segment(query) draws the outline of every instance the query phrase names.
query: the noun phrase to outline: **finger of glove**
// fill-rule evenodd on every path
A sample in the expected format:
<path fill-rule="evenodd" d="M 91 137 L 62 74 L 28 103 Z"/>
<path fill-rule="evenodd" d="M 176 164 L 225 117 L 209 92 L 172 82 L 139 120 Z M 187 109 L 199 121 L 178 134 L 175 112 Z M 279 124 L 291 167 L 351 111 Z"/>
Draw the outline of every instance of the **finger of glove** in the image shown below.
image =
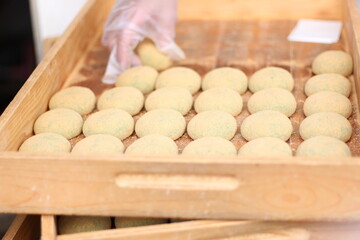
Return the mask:
<path fill-rule="evenodd" d="M 137 61 L 133 51 L 136 46 L 137 46 L 139 42 L 143 40 L 143 36 L 131 29 L 127 29 L 121 32 L 121 34 L 117 40 L 117 48 L 116 57 L 120 65 L 121 70 L 122 69 L 126 69 L 132 66 L 132 64 L 133 64 L 139 61 Z"/>

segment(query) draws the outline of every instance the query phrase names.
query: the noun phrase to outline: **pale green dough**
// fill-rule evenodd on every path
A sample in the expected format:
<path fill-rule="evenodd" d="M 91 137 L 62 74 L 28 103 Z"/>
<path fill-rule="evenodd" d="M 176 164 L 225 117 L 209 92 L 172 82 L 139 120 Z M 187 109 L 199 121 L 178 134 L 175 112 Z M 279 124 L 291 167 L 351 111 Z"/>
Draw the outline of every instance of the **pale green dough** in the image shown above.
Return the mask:
<path fill-rule="evenodd" d="M 192 95 L 193 94 L 195 93 L 200 89 L 201 83 L 201 78 L 199 74 L 193 70 L 189 68 L 183 67 L 172 67 L 160 73 L 157 79 L 156 84 L 156 89 L 159 89 L 165 87 L 182 87 L 188 89 Z"/>
<path fill-rule="evenodd" d="M 318 92 L 323 91 L 331 91 L 339 93 L 345 96 L 345 97 L 349 97 L 351 90 L 351 84 L 349 80 L 345 77 L 339 74 L 333 73 L 328 73 L 326 74 L 320 74 L 312 77 L 306 82 L 305 87 L 305 92 L 307 96 L 309 96 Z"/>
<path fill-rule="evenodd" d="M 102 110 L 111 108 L 115 108 L 123 110 L 127 112 L 133 116 L 139 113 L 143 107 L 144 103 L 144 96 L 141 91 L 136 88 L 132 87 L 118 87 L 107 90 L 98 98 L 97 109 Z"/>
<path fill-rule="evenodd" d="M 115 85 L 117 87 L 130 86 L 138 89 L 144 94 L 146 94 L 152 91 L 155 87 L 155 83 L 158 76 L 158 72 L 153 68 L 148 66 L 139 66 L 128 69 L 121 74 L 118 78 Z"/>
<path fill-rule="evenodd" d="M 114 109 L 107 109 L 94 113 L 87 118 L 84 124 L 83 128 L 83 132 L 86 137 L 97 134 L 109 134 L 114 136 L 122 140 L 126 138 L 132 134 L 134 130 L 134 120 L 129 113 L 123 110 L 112 108 Z"/>
<path fill-rule="evenodd" d="M 268 157 L 285 157 L 292 156 L 292 151 L 289 145 L 281 139 L 272 137 L 261 137 L 248 142 L 240 148 L 239 153 L 238 151 L 239 156 L 247 156 Z"/>
<path fill-rule="evenodd" d="M 89 88 L 77 86 L 67 88 L 63 89 L 53 95 L 49 102 L 49 108 L 50 110 L 58 108 L 66 108 L 71 109 L 77 112 L 81 115 L 85 115 L 91 112 L 95 107 L 96 99 L 95 95 Z"/>
<path fill-rule="evenodd" d="M 294 80 L 291 74 L 286 70 L 282 68 L 276 67 L 267 67 L 261 69 L 257 71 L 250 77 L 249 82 L 249 87 L 250 91 L 254 93 L 263 89 L 276 87 L 285 89 L 291 92 L 294 87 Z"/>
<path fill-rule="evenodd" d="M 352 104 L 348 98 L 338 93 L 334 92 L 326 91 L 321 91 L 323 92 L 318 92 L 310 96 L 305 100 L 303 108 L 305 116 L 309 116 L 315 113 L 322 112 L 334 112 L 339 114 L 347 118 L 351 116 L 352 110 Z"/>
<path fill-rule="evenodd" d="M 115 217 L 115 227 L 118 228 L 127 228 L 144 226 L 162 224 L 164 224 L 168 222 L 168 220 L 163 218 L 150 218 L 130 217 Z"/>
<path fill-rule="evenodd" d="M 335 138 L 330 137 L 326 136 L 317 136 L 306 140 L 300 144 L 296 152 L 296 156 L 309 157 L 325 157 L 329 158 L 336 157 L 351 157 L 351 152 L 348 146 L 342 141 Z"/>
<path fill-rule="evenodd" d="M 331 112 L 320 112 L 311 115 L 303 120 L 300 125 L 299 131 L 301 136 L 304 140 L 317 136 L 327 136 L 336 138 L 342 141 L 347 142 L 350 138 L 352 134 L 352 127 L 350 123 L 346 118 L 339 114 Z"/>
<path fill-rule="evenodd" d="M 100 153 L 123 153 L 124 149 L 124 146 L 120 139 L 117 138 L 111 135 L 101 134 L 95 134 L 97 135 L 92 135 L 85 138 L 81 140 L 73 147 L 72 152 L 73 153 L 83 153 L 87 154 Z"/>
<path fill-rule="evenodd" d="M 51 110 L 40 115 L 35 122 L 34 126 L 34 130 L 35 134 L 43 133 L 48 132 L 56 133 L 61 135 L 68 139 L 73 138 L 77 136 L 81 133 L 81 129 L 83 125 L 83 120 L 80 114 L 73 110 L 65 108 L 57 108 L 52 110 Z"/>
<path fill-rule="evenodd" d="M 137 136 L 142 137 L 151 134 L 158 134 L 170 137 L 171 139 L 175 140 L 182 136 L 184 132 L 186 127 L 186 123 L 185 119 L 180 112 L 172 109 L 156 109 L 146 113 L 138 119 L 136 123 L 135 130 Z"/>
<path fill-rule="evenodd" d="M 40 133 L 29 138 L 23 142 L 19 149 L 19 152 L 38 153 L 66 153 L 70 152 L 71 148 L 71 144 L 70 143 L 66 138 L 61 135 L 54 133 Z"/>
<path fill-rule="evenodd" d="M 278 138 L 284 141 L 289 139 L 293 130 L 291 122 L 285 115 L 277 111 L 269 110 L 265 110 L 253 114 L 244 119 L 241 125 L 241 135 L 248 141 L 250 141 L 262 137 L 273 137 Z"/>
<path fill-rule="evenodd" d="M 239 69 L 228 67 L 221 67 L 212 70 L 205 75 L 202 81 L 202 90 L 207 90 L 211 88 L 218 87 L 225 87 L 230 88 L 236 91 L 240 94 L 242 94 L 246 92 L 248 84 L 248 79 L 244 72 Z"/>
<path fill-rule="evenodd" d="M 234 116 L 236 116 L 241 113 L 243 105 L 243 101 L 239 93 L 232 89 L 223 87 L 216 88 L 212 88 L 205 91 L 200 94 L 197 98 L 194 105 L 195 111 L 198 113 L 206 111 L 215 110 L 224 111 L 229 113 Z"/>
<path fill-rule="evenodd" d="M 206 111 L 198 114 L 193 117 L 188 124 L 187 128 L 187 132 L 189 136 L 193 139 L 197 139 L 203 137 L 211 136 L 220 137 L 229 140 L 233 138 L 236 132 L 237 128 L 237 123 L 234 117 L 230 114 L 226 112 L 220 111 Z"/>
<path fill-rule="evenodd" d="M 312 71 L 316 74 L 332 73 L 336 73 L 345 76 L 345 77 L 351 75 L 353 71 L 353 61 L 351 55 L 343 51 L 335 50 L 328 50 L 330 51 L 325 51 L 316 56 L 312 64 Z"/>
<path fill-rule="evenodd" d="M 178 153 L 178 148 L 175 142 L 170 138 L 169 137 L 157 134 L 151 134 L 143 137 L 139 139 L 134 142 L 126 149 L 125 154 L 130 155 L 153 155 L 157 156 L 166 155 L 177 155 Z"/>
<path fill-rule="evenodd" d="M 193 97 L 190 92 L 186 88 L 178 87 L 165 87 L 157 90 L 149 94 L 145 102 L 145 110 L 150 111 L 156 109 L 172 109 L 178 111 L 183 115 L 186 115 L 190 110 L 193 104 Z"/>
<path fill-rule="evenodd" d="M 111 218 L 109 217 L 84 216 L 83 216 L 60 216 L 58 220 L 58 226 L 59 234 L 67 234 L 76 233 L 87 232 L 111 229 Z"/>
<path fill-rule="evenodd" d="M 191 142 L 183 149 L 182 154 L 185 155 L 190 155 L 211 156 L 232 156 L 236 155 L 236 149 L 234 145 L 230 141 L 220 137 L 216 137 L 208 136 L 209 137 L 205 137 L 199 138 Z"/>
<path fill-rule="evenodd" d="M 247 107 L 250 113 L 254 113 L 265 110 L 271 110 L 278 111 L 284 114 L 288 117 L 292 115 L 295 112 L 297 104 L 295 98 L 292 93 L 284 89 L 280 88 L 268 88 L 259 91 L 253 94 L 248 101 Z"/>

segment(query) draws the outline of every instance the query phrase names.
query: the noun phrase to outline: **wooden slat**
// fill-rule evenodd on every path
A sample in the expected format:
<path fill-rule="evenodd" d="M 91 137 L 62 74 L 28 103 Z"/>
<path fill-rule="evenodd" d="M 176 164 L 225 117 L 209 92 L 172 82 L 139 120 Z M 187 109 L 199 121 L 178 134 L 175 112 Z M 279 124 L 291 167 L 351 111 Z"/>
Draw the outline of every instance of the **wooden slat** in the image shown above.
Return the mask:
<path fill-rule="evenodd" d="M 345 0 L 345 12 L 344 16 L 345 18 L 344 23 L 345 29 L 347 33 L 349 45 L 353 57 L 354 63 L 354 68 L 355 86 L 354 91 L 360 93 L 360 38 L 360 30 L 358 26 L 360 26 L 360 18 L 357 5 L 355 0 Z M 360 104 L 360 95 L 358 93 L 358 104 Z"/>
<path fill-rule="evenodd" d="M 93 156 L 73 156 L 71 160 L 65 155 L 31 155 L 14 153 L 0 154 L 0 212 L 59 214 L 101 215 L 171 217 L 229 219 L 246 219 L 319 220 L 349 220 L 360 219 L 360 158 L 352 158 L 340 160 L 294 158 L 290 159 L 241 158 L 233 157 L 218 159 L 214 157 L 172 157 L 171 162 L 167 157 Z M 226 184 L 225 186 L 206 184 L 193 187 L 191 182 L 194 178 L 210 180 L 215 183 L 219 180 Z M 125 177 L 130 176 L 128 182 L 117 182 Z M 153 180 L 155 184 L 147 184 Z M 10 192 L 15 194 L 9 196 Z"/>
<path fill-rule="evenodd" d="M 56 217 L 52 215 L 42 215 L 41 218 L 41 240 L 56 240 L 57 238 L 56 218 Z"/>
<path fill-rule="evenodd" d="M 342 14 L 343 0 L 300 0 L 273 1 L 265 0 L 235 0 L 181 0 L 179 2 L 179 18 L 182 20 L 196 19 L 209 20 L 223 20 L 246 19 L 297 19 L 301 18 L 320 19 L 342 19 Z"/>
<path fill-rule="evenodd" d="M 40 220 L 39 216 L 27 215 L 17 215 L 3 238 L 3 240 L 30 240 L 39 239 L 40 235 Z"/>
<path fill-rule="evenodd" d="M 103 240 L 162 240 L 191 239 L 194 240 L 219 238 L 218 237 L 230 236 L 238 234 L 244 234 L 262 230 L 265 231 L 274 227 L 271 223 L 262 223 L 247 221 L 223 221 L 201 220 L 199 221 L 193 221 L 177 223 L 157 225 L 124 229 L 112 229 L 114 230 L 101 231 L 76 234 L 61 235 L 57 238 L 60 240 L 78 240 L 82 239 Z"/>
<path fill-rule="evenodd" d="M 216 240 L 310 240 L 310 233 L 304 229 L 295 228 L 291 228 L 289 229 L 273 230 L 264 232 L 262 233 L 258 233 L 242 235 L 229 237 L 218 239 L 213 239 Z"/>
<path fill-rule="evenodd" d="M 344 222 L 271 222 L 245 221 L 225 221 L 203 220 L 191 221 L 179 223 L 165 224 L 141 227 L 122 229 L 114 229 L 108 230 L 74 234 L 59 235 L 56 239 L 63 240 L 83 240 L 88 239 L 95 240 L 99 239 L 106 240 L 120 240 L 124 239 L 129 240 L 133 239 L 140 240 L 160 240 L 164 239 L 169 240 L 187 239 L 196 240 L 208 239 L 217 240 L 223 239 L 260 240 L 268 239 L 275 240 L 331 240 L 358 240 L 360 233 L 360 222 L 354 222 L 350 223 Z"/>
<path fill-rule="evenodd" d="M 49 53 L 37 67 L 2 115 L 0 119 L 0 129 L 2 140 L 0 143 L 0 150 L 17 150 L 21 143 L 32 134 L 32 130 L 33 124 L 36 118 L 47 109 L 47 104 L 50 97 L 61 87 L 93 40 L 94 35 L 98 36 L 101 32 L 103 24 L 110 10 L 112 1 L 101 1 L 91 0 L 86 5 L 81 12 L 60 39 L 56 43 Z"/>

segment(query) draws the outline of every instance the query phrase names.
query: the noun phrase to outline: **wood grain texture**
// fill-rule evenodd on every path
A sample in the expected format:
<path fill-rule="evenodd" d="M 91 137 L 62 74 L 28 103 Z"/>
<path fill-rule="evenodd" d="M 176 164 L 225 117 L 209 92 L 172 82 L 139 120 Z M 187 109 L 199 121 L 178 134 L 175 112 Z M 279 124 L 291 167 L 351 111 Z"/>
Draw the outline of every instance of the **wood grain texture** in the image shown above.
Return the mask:
<path fill-rule="evenodd" d="M 248 19 L 297 19 L 301 18 L 316 19 L 342 19 L 343 0 L 300 0 L 302 1 L 294 0 L 279 1 L 259 0 L 198 0 L 194 1 L 190 0 L 179 0 L 179 18 L 182 20 L 196 19 L 207 20 L 212 20 L 216 19 L 221 20 Z"/>
<path fill-rule="evenodd" d="M 29 215 L 17 215 L 2 240 L 30 240 L 39 239 L 40 235 L 40 220 L 39 216 Z"/>
<path fill-rule="evenodd" d="M 177 223 L 156 225 L 151 226 L 122 229 L 115 229 L 104 231 L 99 231 L 91 233 L 86 233 L 62 235 L 58 236 L 58 240 L 78 240 L 82 239 L 103 240 L 163 240 L 190 239 L 193 240 L 210 239 L 241 234 L 246 234 L 259 231 L 265 231 L 278 226 L 270 223 L 261 222 L 263 223 L 247 221 L 226 221 L 204 220 L 200 220 L 198 221 L 193 221 Z"/>
<path fill-rule="evenodd" d="M 329 45 L 324 44 L 289 42 L 286 37 L 297 22 L 288 20 L 254 21 L 241 21 L 180 21 L 177 28 L 177 41 L 187 54 L 187 58 L 177 64 L 195 69 L 202 76 L 215 67 L 229 66 L 241 69 L 249 76 L 259 69 L 269 66 L 277 66 L 289 70 L 295 79 L 295 87 L 293 92 L 298 104 L 296 112 L 290 117 L 294 130 L 288 142 L 294 152 L 302 141 L 298 130 L 301 122 L 305 117 L 303 110 L 303 104 L 305 100 L 304 87 L 307 80 L 312 77 L 311 64 L 315 56 L 323 51 L 333 49 L 350 51 L 344 33 L 339 43 Z M 103 91 L 114 86 L 102 84 L 101 79 L 105 71 L 108 55 L 108 51 L 97 41 L 94 46 L 90 49 L 63 87 L 74 85 L 90 87 L 99 98 Z M 353 155 L 359 156 L 360 152 L 358 146 L 360 139 L 359 114 L 356 91 L 352 91 L 350 98 L 353 104 L 353 114 L 349 119 L 352 124 L 354 133 L 348 144 Z M 251 96 L 251 92 L 247 91 L 242 97 L 244 101 L 244 109 L 236 118 L 239 127 L 242 122 L 249 114 L 246 105 L 248 100 Z M 180 151 L 192 140 L 186 133 L 176 141 Z M 232 141 L 238 151 L 246 142 L 238 131 Z M 139 138 L 134 133 L 124 141 L 125 148 Z M 193 108 L 185 117 L 188 123 L 196 113 Z M 134 117 L 135 122 L 147 111 L 143 110 Z M 70 142 L 74 145 L 85 136 L 81 135 Z M 200 93 L 199 92 L 194 95 L 195 100 Z M 354 77 L 350 78 L 354 86 Z"/>
<path fill-rule="evenodd" d="M 164 224 L 141 227 L 122 229 L 114 229 L 102 231 L 62 235 L 58 235 L 56 239 L 63 240 L 78 240 L 89 239 L 120 240 L 124 239 L 129 240 L 133 239 L 140 240 L 160 240 L 164 239 L 169 240 L 188 239 L 195 240 L 209 239 L 216 240 L 224 239 L 261 240 L 267 239 L 276 240 L 333 240 L 358 240 L 360 232 L 360 222 L 347 223 L 333 222 L 270 222 L 248 221 L 227 221 L 205 220 L 198 220 L 179 223 Z"/>
<path fill-rule="evenodd" d="M 41 240 L 56 240 L 57 238 L 57 232 L 56 217 L 52 215 L 42 215 L 41 218 Z"/>
<path fill-rule="evenodd" d="M 316 220 L 359 220 L 360 212 L 360 187 L 360 158 L 352 158 L 337 160 L 296 158 L 292 159 L 250 158 L 225 157 L 221 159 L 214 157 L 174 157 L 170 160 L 166 157 L 97 156 L 75 155 L 71 158 L 67 155 L 40 154 L 32 155 L 13 153 L 0 154 L 0 211 L 49 214 L 60 214 L 136 216 L 168 217 L 175 218 L 249 219 Z M 211 189 L 196 190 L 182 189 L 175 186 L 165 190 L 156 186 L 143 187 L 143 184 L 126 186 L 120 186 L 115 182 L 119 174 L 151 176 L 143 179 L 148 182 L 152 175 L 163 175 L 163 177 L 181 174 L 185 182 L 187 176 L 192 180 L 192 176 L 210 178 L 214 181 L 225 176 L 237 181 L 237 187 L 225 190 Z M 17 192 L 14 196 L 8 192 Z"/>
<path fill-rule="evenodd" d="M 0 150 L 12 151 L 17 150 L 21 143 L 32 134 L 33 123 L 37 117 L 47 109 L 47 105 L 50 98 L 55 92 L 59 90 L 71 73 L 75 66 L 91 44 L 94 35 L 99 35 L 102 29 L 102 24 L 106 18 L 111 6 L 108 1 L 100 1 L 90 0 L 60 39 L 56 42 L 54 46 L 35 70 L 2 115 L 0 119 L 0 129 L 1 135 Z"/>
<path fill-rule="evenodd" d="M 86 156 L 63 154 L 26 154 L 1 152 L 0 157 L 0 211 L 19 213 L 106 215 L 129 215 L 138 216 L 231 219 L 327 220 L 360 220 L 360 161 L 359 157 L 337 159 L 288 158 L 284 159 L 262 158 L 171 157 Z M 296 83 L 294 93 L 300 102 L 297 111 L 291 119 L 295 129 L 289 142 L 294 150 L 301 141 L 297 130 L 302 117 L 303 85 L 310 76 L 310 63 L 317 54 L 328 49 L 348 49 L 348 39 L 354 35 L 343 35 L 339 44 L 327 45 L 303 43 L 288 43 L 285 38 L 295 22 L 291 20 L 269 20 L 203 21 L 197 20 L 179 22 L 177 40 L 189 57 L 179 65 L 192 67 L 202 75 L 216 66 L 231 66 L 241 68 L 249 75 L 259 68 L 271 65 L 284 67 L 294 75 Z M 108 51 L 99 44 L 100 29 L 110 6 L 100 1 L 91 1 L 65 36 L 59 40 L 4 114 L 0 122 L 1 149 L 15 150 L 24 139 L 31 134 L 32 123 L 41 112 L 45 111 L 48 99 L 56 89 L 72 85 L 88 86 L 99 96 L 108 86 L 99 83 L 105 68 Z M 203 177 L 214 181 L 228 179 L 231 187 L 222 189 L 207 187 L 201 190 L 185 188 L 181 189 L 181 183 Z M 145 180 L 162 177 L 153 187 L 142 184 L 117 185 L 118 176 L 136 175 Z M 349 144 L 354 155 L 359 156 L 359 141 L 358 110 L 355 103 L 355 110 L 351 119 L 355 134 Z M 245 143 L 238 132 L 232 141 L 238 149 Z M 177 141 L 180 151 L 190 140 L 186 134 Z M 169 181 L 169 189 L 159 186 L 168 178 L 173 180 L 175 175 L 176 184 Z M 245 106 L 243 113 L 236 118 L 239 125 L 248 113 Z M 133 135 L 123 142 L 128 145 L 137 138 Z M 358 58 L 354 58 L 355 66 L 359 65 Z M 244 95 L 245 101 L 250 96 L 249 92 Z M 187 116 L 187 121 L 193 116 L 193 112 Z M 356 74 L 352 81 L 359 82 Z M 356 99 L 354 90 L 351 100 Z M 54 82 L 48 80 L 52 77 Z"/>
<path fill-rule="evenodd" d="M 273 230 L 260 233 L 258 233 L 243 235 L 229 237 L 218 239 L 215 240 L 310 240 L 310 233 L 304 229 L 295 228 L 291 228 L 289 229 Z"/>

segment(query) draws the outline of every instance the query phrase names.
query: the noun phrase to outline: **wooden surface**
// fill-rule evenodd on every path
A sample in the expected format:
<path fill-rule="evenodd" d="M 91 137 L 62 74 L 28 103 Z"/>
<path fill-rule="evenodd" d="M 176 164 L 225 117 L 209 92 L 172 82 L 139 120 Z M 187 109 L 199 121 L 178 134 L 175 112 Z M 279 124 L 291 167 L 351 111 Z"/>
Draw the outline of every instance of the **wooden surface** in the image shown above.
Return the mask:
<path fill-rule="evenodd" d="M 115 229 L 83 233 L 60 235 L 57 236 L 56 240 L 81 240 L 90 239 L 95 240 L 99 239 L 106 240 L 129 240 L 133 239 L 140 240 L 176 240 L 180 239 L 199 240 L 203 239 L 222 240 L 229 239 L 248 240 L 314 240 L 358 240 L 360 235 L 360 222 L 348 223 L 331 222 L 326 223 L 302 222 L 269 222 L 247 221 L 227 221 L 205 220 L 191 221 L 177 223 L 165 224 L 123 229 Z M 48 218 L 42 218 L 41 220 L 54 221 Z"/>
<path fill-rule="evenodd" d="M 40 220 L 39 216 L 27 215 L 17 215 L 3 238 L 3 240 L 30 240 L 39 239 L 40 235 Z"/>
<path fill-rule="evenodd" d="M 347 34 L 344 36 L 348 36 L 346 40 L 347 40 L 349 47 L 350 50 L 353 54 L 353 58 L 356 63 L 360 63 L 360 29 L 356 26 L 360 26 L 360 18 L 359 14 L 358 7 L 355 1 L 352 0 L 346 1 L 345 8 L 345 10 L 349 13 L 345 15 L 344 26 L 345 30 Z M 360 65 L 355 63 L 354 67 L 354 75 L 355 79 L 354 84 L 355 85 L 354 89 L 355 89 L 357 93 L 360 93 Z M 360 104 L 360 98 L 358 98 L 358 104 Z"/>
<path fill-rule="evenodd" d="M 42 215 L 41 218 L 41 240 L 56 240 L 57 236 L 57 232 L 56 217 L 55 217 L 52 215 Z"/>
<path fill-rule="evenodd" d="M 93 156 L 80 156 L 64 154 L 43 155 L 1 152 L 0 157 L 0 211 L 20 213 L 107 215 L 121 215 L 198 218 L 312 220 L 360 220 L 360 161 L 358 157 L 344 159 L 274 158 L 258 158 L 174 157 L 170 159 L 165 157 Z M 292 73 L 296 81 L 295 94 L 299 102 L 297 111 L 291 119 L 295 129 L 289 142 L 294 150 L 300 142 L 298 126 L 303 116 L 301 108 L 304 97 L 302 89 L 306 80 L 311 76 L 310 63 L 317 54 L 328 49 L 350 49 L 344 34 L 339 44 L 327 45 L 287 42 L 285 38 L 296 22 L 289 20 L 267 20 L 207 21 L 194 20 L 179 22 L 177 40 L 189 57 L 179 64 L 194 68 L 202 75 L 216 66 L 231 66 L 241 68 L 248 76 L 259 68 L 270 65 L 284 67 Z M 22 141 L 31 134 L 31 128 L 36 116 L 46 110 L 47 100 L 56 89 L 72 85 L 79 85 L 91 87 L 98 96 L 108 86 L 98 83 L 105 69 L 108 53 L 99 43 L 99 34 L 109 6 L 99 1 L 90 1 L 81 16 L 62 38 L 58 40 L 44 61 L 34 73 L 0 120 L 1 150 L 16 150 Z M 354 155 L 359 156 L 359 135 L 357 97 L 353 91 L 354 114 L 351 118 L 354 134 L 349 144 Z M 195 180 L 203 183 L 209 180 L 224 182 L 224 187 L 198 184 L 195 190 L 191 183 Z M 190 140 L 185 134 L 177 143 L 181 150 Z M 232 142 L 239 148 L 245 142 L 238 133 Z M 239 124 L 248 113 L 246 108 L 237 119 Z M 126 146 L 137 138 L 133 136 L 124 141 Z M 245 102 L 251 93 L 245 93 Z M 356 67 L 359 58 L 354 57 Z M 350 33 L 356 28 L 347 28 Z M 351 80 L 359 81 L 357 76 Z"/>
<path fill-rule="evenodd" d="M 228 219 L 234 219 L 331 220 L 359 220 L 360 212 L 360 176 L 360 158 L 350 158 L 339 161 L 329 161 L 325 159 L 307 159 L 303 158 L 285 159 L 249 159 L 233 157 L 219 159 L 215 157 L 173 157 L 170 163 L 167 157 L 91 156 L 77 156 L 70 159 L 67 155 L 52 155 L 40 154 L 32 156 L 16 153 L 0 154 L 0 211 L 49 214 L 61 214 L 137 216 L 169 217 Z M 231 184 L 227 189 L 191 188 L 187 188 L 186 179 L 192 180 L 194 176 L 198 178 L 203 177 L 215 182 L 219 179 L 232 179 Z M 165 190 L 162 184 L 145 184 L 149 179 L 161 177 L 174 180 L 174 176 L 180 176 L 179 181 L 174 181 Z M 134 175 L 138 181 L 118 186 L 116 179 L 124 175 Z M 10 192 L 17 193 L 12 195 L 6 194 Z M 235 188 L 233 182 L 237 183 Z"/>
<path fill-rule="evenodd" d="M 250 77 L 255 71 L 267 66 L 278 66 L 289 70 L 295 79 L 295 87 L 293 91 L 298 103 L 297 110 L 290 118 L 294 127 L 294 131 L 288 142 L 294 152 L 302 141 L 298 129 L 301 122 L 305 117 L 303 113 L 303 104 L 306 98 L 304 91 L 305 82 L 312 76 L 311 69 L 311 63 L 316 55 L 326 50 L 335 49 L 349 50 L 344 34 L 339 43 L 330 45 L 322 44 L 301 43 L 289 42 L 286 38 L 296 22 L 287 20 L 278 20 L 274 21 L 228 21 L 224 22 L 214 21 L 184 21 L 179 23 L 177 29 L 177 41 L 187 54 L 187 58 L 178 64 L 189 67 L 197 71 L 202 76 L 213 68 L 221 66 L 231 66 L 242 70 Z M 64 86 L 77 85 L 89 87 L 99 96 L 104 90 L 113 87 L 100 83 L 107 62 L 108 52 L 98 41 L 95 45 L 87 54 L 82 64 L 78 65 L 77 72 L 70 77 Z M 348 144 L 353 154 L 359 156 L 360 131 L 358 118 L 359 111 L 356 91 L 352 91 L 350 98 L 353 104 L 353 114 L 349 119 L 353 127 L 353 135 Z M 236 118 L 238 127 L 249 114 L 246 105 L 251 94 L 249 90 L 242 96 L 244 101 L 244 107 L 241 113 Z M 232 140 L 237 150 L 247 142 L 238 131 Z M 180 151 L 192 140 L 186 133 L 176 141 Z M 135 133 L 123 141 L 126 147 L 138 139 Z M 197 113 L 192 109 L 185 117 L 188 122 Z M 85 136 L 82 135 L 72 140 L 73 145 Z M 135 120 L 139 119 L 146 111 L 144 110 L 134 117 Z M 199 93 L 194 95 L 195 100 Z"/>
<path fill-rule="evenodd" d="M 342 19 L 343 0 L 290 0 L 282 1 L 260 0 L 189 0 L 179 0 L 179 18 L 182 20 L 196 19 L 209 20 L 217 19 L 222 20 L 247 19 L 297 19 L 301 18 L 316 19 Z"/>
<path fill-rule="evenodd" d="M 61 38 L 56 43 L 50 52 L 37 67 L 13 100 L 1 116 L 0 119 L 0 130 L 1 134 L 0 151 L 12 151 L 17 150 L 21 143 L 32 134 L 33 123 L 37 117 L 47 109 L 47 102 L 54 93 L 60 89 L 64 82 L 69 76 L 81 57 L 88 48 L 95 34 L 97 36 L 101 35 L 102 24 L 105 20 L 110 9 L 111 5 L 104 4 L 100 1 L 91 0 L 88 3 Z"/>

